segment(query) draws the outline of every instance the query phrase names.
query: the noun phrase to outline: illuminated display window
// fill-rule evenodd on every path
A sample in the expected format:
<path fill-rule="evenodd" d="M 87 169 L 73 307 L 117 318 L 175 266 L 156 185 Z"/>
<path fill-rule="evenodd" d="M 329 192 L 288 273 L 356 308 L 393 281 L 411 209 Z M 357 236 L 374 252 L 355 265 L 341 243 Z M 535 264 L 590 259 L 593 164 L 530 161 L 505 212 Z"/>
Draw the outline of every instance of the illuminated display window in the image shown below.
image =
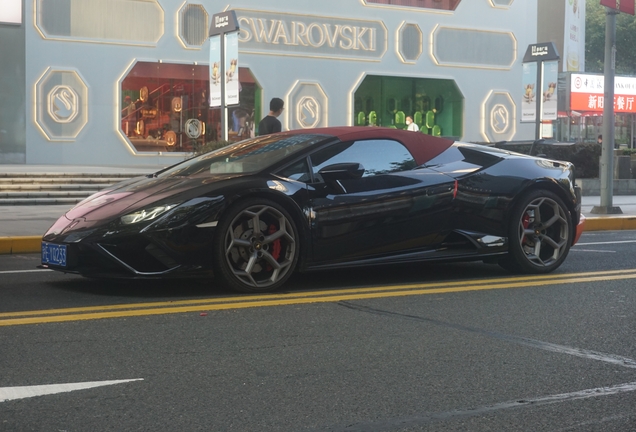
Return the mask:
<path fill-rule="evenodd" d="M 411 117 L 421 132 L 437 136 L 462 137 L 464 97 L 453 80 L 443 79 L 432 79 L 397 77 L 367 76 L 362 82 L 356 91 L 354 97 L 353 125 L 393 127 L 401 129 L 406 129 L 405 121 L 407 116 Z"/>
<path fill-rule="evenodd" d="M 372 4 L 372 3 L 386 5 L 403 6 L 420 8 L 444 10 L 454 11 L 461 1 L 462 0 L 366 0 L 367 3 Z"/>
<path fill-rule="evenodd" d="M 192 152 L 210 142 L 219 141 L 222 136 L 220 109 L 209 108 L 209 69 L 207 65 L 196 65 L 149 62 L 137 62 L 121 83 L 121 129 L 135 149 L 140 152 L 150 151 L 155 152 L 173 151 L 180 152 Z M 260 90 L 248 68 L 239 68 L 240 96 L 240 105 L 228 107 L 228 134 L 230 141 L 236 141 L 254 136 L 254 120 L 260 120 Z"/>

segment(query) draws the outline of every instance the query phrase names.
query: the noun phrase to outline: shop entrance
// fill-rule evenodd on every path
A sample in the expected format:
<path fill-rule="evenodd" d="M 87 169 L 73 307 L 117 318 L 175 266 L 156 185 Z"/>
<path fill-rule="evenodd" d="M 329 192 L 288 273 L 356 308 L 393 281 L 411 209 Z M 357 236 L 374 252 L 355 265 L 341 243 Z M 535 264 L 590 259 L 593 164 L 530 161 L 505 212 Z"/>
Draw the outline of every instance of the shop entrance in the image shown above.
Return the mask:
<path fill-rule="evenodd" d="M 367 76 L 360 85 L 354 95 L 354 125 L 394 127 L 392 128 L 406 129 L 405 118 L 409 115 L 417 125 L 421 132 L 433 135 L 460 138 L 462 135 L 464 98 L 453 80 L 397 77 Z"/>

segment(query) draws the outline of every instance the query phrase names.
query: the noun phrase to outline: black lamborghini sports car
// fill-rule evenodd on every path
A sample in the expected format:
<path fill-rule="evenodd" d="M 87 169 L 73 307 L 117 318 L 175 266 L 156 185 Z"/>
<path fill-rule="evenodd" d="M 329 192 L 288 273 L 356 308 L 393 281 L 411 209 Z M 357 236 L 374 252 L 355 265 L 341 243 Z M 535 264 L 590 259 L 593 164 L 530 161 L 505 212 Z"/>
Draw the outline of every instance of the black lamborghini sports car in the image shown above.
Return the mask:
<path fill-rule="evenodd" d="M 127 180 L 82 201 L 60 218 L 42 238 L 42 265 L 51 269 L 93 277 L 163 278 L 173 276 L 210 275 L 220 284 L 240 292 L 267 292 L 282 286 L 293 272 L 421 261 L 457 261 L 480 260 L 494 262 L 513 272 L 546 273 L 559 268 L 583 230 L 584 218 L 580 213 L 580 192 L 574 183 L 574 167 L 570 163 L 523 155 L 482 145 L 463 143 L 409 131 L 375 127 L 334 127 L 283 132 L 238 142 L 169 167 L 147 176 Z"/>

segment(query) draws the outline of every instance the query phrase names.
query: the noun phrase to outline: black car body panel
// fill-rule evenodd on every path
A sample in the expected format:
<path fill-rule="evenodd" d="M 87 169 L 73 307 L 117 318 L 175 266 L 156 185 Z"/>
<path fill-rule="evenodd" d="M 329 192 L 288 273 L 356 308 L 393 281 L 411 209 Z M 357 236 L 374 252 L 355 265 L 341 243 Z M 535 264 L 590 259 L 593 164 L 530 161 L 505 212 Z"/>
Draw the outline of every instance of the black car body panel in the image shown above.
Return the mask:
<path fill-rule="evenodd" d="M 278 204 L 289 213 L 298 231 L 299 256 L 297 270 L 307 270 L 428 260 L 472 260 L 507 255 L 509 246 L 510 218 L 519 200 L 534 190 L 547 190 L 559 197 L 567 208 L 569 242 L 573 242 L 580 217 L 580 197 L 574 186 L 574 167 L 569 163 L 530 157 L 489 147 L 418 136 L 422 134 L 379 128 L 343 128 L 281 133 L 247 142 L 255 149 L 243 160 L 240 143 L 225 160 L 214 152 L 147 176 L 128 180 L 88 198 L 61 217 L 44 235 L 43 242 L 66 246 L 65 266 L 45 263 L 51 269 L 97 277 L 161 277 L 209 274 L 214 266 L 213 245 L 220 240 L 217 228 L 230 207 L 250 197 L 259 197 Z M 327 167 L 322 179 L 318 165 L 336 144 L 346 150 L 355 149 L 352 143 L 379 140 L 406 147 L 405 159 L 387 169 L 373 171 L 353 160 Z M 348 175 L 331 181 L 327 169 L 350 169 Z M 275 158 L 267 152 L 271 147 L 276 153 Z M 295 141 L 305 143 L 296 149 Z M 270 165 L 260 166 L 263 158 Z"/>

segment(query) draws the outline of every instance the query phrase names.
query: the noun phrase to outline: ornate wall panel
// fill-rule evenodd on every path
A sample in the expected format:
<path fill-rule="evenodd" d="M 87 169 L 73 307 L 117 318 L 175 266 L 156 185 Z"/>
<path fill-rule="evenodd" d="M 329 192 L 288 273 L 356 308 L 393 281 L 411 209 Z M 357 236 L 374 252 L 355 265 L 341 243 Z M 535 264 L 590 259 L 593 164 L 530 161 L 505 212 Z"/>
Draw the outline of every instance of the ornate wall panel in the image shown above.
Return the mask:
<path fill-rule="evenodd" d="M 140 45 L 154 45 L 162 37 L 164 30 L 164 13 L 157 0 L 36 0 L 35 6 L 36 18 L 36 26 L 45 39 L 64 39 L 89 42 L 112 43 Z"/>
<path fill-rule="evenodd" d="M 448 66 L 502 69 L 510 69 L 516 60 L 517 54 L 517 43 L 513 34 L 508 32 L 499 32 L 484 30 L 447 27 L 437 27 L 433 32 L 431 38 L 431 54 L 434 60 L 440 65 Z"/>
<path fill-rule="evenodd" d="M 209 17 L 207 12 L 203 5 L 197 4 L 186 4 L 179 12 L 179 36 L 186 47 L 200 48 L 204 44 L 208 37 L 208 33 Z"/>
<path fill-rule="evenodd" d="M 73 141 L 88 122 L 88 88 L 81 76 L 74 70 L 61 70 L 49 69 L 36 84 L 36 97 L 37 101 L 36 122 L 46 136 L 49 141 Z"/>
<path fill-rule="evenodd" d="M 404 23 L 398 30 L 397 47 L 399 58 L 405 63 L 415 63 L 423 52 L 423 35 L 419 25 L 412 23 Z"/>

